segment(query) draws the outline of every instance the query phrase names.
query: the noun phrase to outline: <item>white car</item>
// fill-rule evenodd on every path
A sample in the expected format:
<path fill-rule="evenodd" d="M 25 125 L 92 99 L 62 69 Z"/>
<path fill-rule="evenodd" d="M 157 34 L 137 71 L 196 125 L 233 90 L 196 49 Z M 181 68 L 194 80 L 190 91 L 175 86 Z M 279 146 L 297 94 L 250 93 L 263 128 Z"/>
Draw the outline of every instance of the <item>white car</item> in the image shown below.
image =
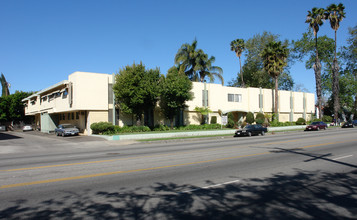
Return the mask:
<path fill-rule="evenodd" d="M 28 131 L 33 131 L 33 129 L 32 125 L 27 125 L 23 126 L 23 130 L 22 128 L 23 132 Z"/>

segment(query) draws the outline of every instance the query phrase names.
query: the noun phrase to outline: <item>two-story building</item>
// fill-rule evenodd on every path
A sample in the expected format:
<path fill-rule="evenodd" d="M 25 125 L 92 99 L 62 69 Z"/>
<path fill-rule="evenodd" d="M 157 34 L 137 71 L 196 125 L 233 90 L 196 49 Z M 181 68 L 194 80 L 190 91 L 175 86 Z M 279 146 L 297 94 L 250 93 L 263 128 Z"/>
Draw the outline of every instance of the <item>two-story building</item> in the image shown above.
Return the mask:
<path fill-rule="evenodd" d="M 81 72 L 75 72 L 69 75 L 68 79 L 51 86 L 40 91 L 23 100 L 25 104 L 25 115 L 34 115 L 36 126 L 40 127 L 42 132 L 52 132 L 58 124 L 69 123 L 76 125 L 84 134 L 91 134 L 90 125 L 95 122 L 107 121 L 120 126 L 136 124 L 132 115 L 127 115 L 114 108 L 114 97 L 112 88 L 114 80 L 114 75 L 108 74 Z M 196 107 L 208 106 L 212 112 L 209 115 L 209 119 L 213 116 L 217 116 L 217 123 L 221 123 L 221 118 L 219 112 L 224 114 L 232 112 L 237 120 L 243 120 L 247 112 L 259 113 L 259 112 L 272 114 L 274 105 L 274 91 L 270 89 L 254 88 L 244 88 L 230 87 L 209 83 L 193 82 L 193 87 L 192 91 L 194 98 L 186 103 L 188 107 L 184 109 L 176 121 L 176 125 L 200 124 L 202 119 L 199 113 L 195 111 Z M 279 113 L 279 121 L 295 121 L 300 117 L 307 119 L 311 118 L 314 112 L 315 102 L 314 94 L 288 91 L 279 91 L 278 109 Z M 164 119 L 160 111 L 158 106 L 151 117 L 154 124 L 169 124 L 169 121 Z"/>

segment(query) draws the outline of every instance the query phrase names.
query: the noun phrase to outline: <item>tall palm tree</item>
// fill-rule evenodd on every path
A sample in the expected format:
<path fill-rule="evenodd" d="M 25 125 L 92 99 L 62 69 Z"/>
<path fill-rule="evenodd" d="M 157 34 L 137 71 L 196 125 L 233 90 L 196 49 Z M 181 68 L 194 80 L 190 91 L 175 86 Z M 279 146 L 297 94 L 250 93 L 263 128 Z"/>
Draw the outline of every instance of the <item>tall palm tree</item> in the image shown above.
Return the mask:
<path fill-rule="evenodd" d="M 273 41 L 266 45 L 261 54 L 263 61 L 264 68 L 270 76 L 274 79 L 275 83 L 275 88 L 274 109 L 275 117 L 277 116 L 278 112 L 278 78 L 281 73 L 282 73 L 284 68 L 287 64 L 287 59 L 289 51 L 288 51 L 287 47 L 280 42 L 281 41 L 277 42 Z"/>
<path fill-rule="evenodd" d="M 332 67 L 333 77 L 333 89 L 334 109 L 334 117 L 337 122 L 338 118 L 338 113 L 340 108 L 339 101 L 339 66 L 337 60 L 337 31 L 340 26 L 340 22 L 345 18 L 344 5 L 341 3 L 337 5 L 336 4 L 332 4 L 328 6 L 325 12 L 325 18 L 329 20 L 331 28 L 335 31 L 335 51 L 333 63 Z"/>
<path fill-rule="evenodd" d="M 319 30 L 319 27 L 323 25 L 324 17 L 325 10 L 322 8 L 318 8 L 314 7 L 311 11 L 308 11 L 308 14 L 305 23 L 308 23 L 310 28 L 312 29 L 315 37 L 316 57 L 314 66 L 313 67 L 315 72 L 316 90 L 317 100 L 318 98 L 319 117 L 321 120 L 322 116 L 322 104 L 321 83 L 321 63 L 318 57 L 318 49 L 317 38 L 317 34 Z"/>
<path fill-rule="evenodd" d="M 0 82 L 1 82 L 2 90 L 2 97 L 10 95 L 9 89 L 10 85 L 6 80 L 4 75 L 2 74 L 4 73 L 1 73 Z"/>
<path fill-rule="evenodd" d="M 244 87 L 245 87 L 245 85 L 243 77 L 241 62 L 241 58 L 242 52 L 243 52 L 245 48 L 245 44 L 244 39 L 237 39 L 235 40 L 234 40 L 230 43 L 231 51 L 234 51 L 239 59 L 240 69 L 240 74 L 242 82 L 241 86 Z"/>
<path fill-rule="evenodd" d="M 175 64 L 179 66 L 180 70 L 184 72 L 191 80 L 196 81 L 197 75 L 195 77 L 195 71 L 197 52 L 198 54 L 197 45 L 197 41 L 196 39 L 190 44 L 186 43 L 182 45 L 175 56 Z"/>
<path fill-rule="evenodd" d="M 192 44 L 183 44 L 175 56 L 175 64 L 178 65 L 179 69 L 184 72 L 189 77 L 191 81 L 197 81 L 203 82 L 206 77 L 210 78 L 211 83 L 215 77 L 218 77 L 222 83 L 222 85 L 224 84 L 223 75 L 222 77 L 223 72 L 222 68 L 212 65 L 215 61 L 215 57 L 211 56 L 210 58 L 202 49 L 197 49 L 197 40 L 195 39 Z"/>
<path fill-rule="evenodd" d="M 210 57 L 201 50 L 199 50 L 197 55 L 196 62 L 196 68 L 195 68 L 197 71 L 199 76 L 200 77 L 195 80 L 197 81 L 204 82 L 205 78 L 209 78 L 210 82 L 213 82 L 216 76 L 221 82 L 223 86 L 224 83 L 223 74 L 223 70 L 222 68 L 217 66 L 212 66 L 215 61 L 215 57 L 213 56 Z"/>

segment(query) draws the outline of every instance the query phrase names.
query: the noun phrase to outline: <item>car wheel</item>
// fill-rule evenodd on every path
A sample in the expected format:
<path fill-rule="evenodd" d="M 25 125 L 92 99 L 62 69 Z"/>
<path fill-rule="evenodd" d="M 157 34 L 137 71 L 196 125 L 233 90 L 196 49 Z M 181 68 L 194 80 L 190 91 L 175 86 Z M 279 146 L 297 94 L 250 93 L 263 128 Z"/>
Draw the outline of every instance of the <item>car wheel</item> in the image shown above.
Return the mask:
<path fill-rule="evenodd" d="M 262 130 L 261 135 L 264 136 L 265 134 L 264 130 L 263 132 Z"/>
<path fill-rule="evenodd" d="M 249 132 L 247 133 L 249 137 L 253 135 L 251 134 L 253 133 Z"/>

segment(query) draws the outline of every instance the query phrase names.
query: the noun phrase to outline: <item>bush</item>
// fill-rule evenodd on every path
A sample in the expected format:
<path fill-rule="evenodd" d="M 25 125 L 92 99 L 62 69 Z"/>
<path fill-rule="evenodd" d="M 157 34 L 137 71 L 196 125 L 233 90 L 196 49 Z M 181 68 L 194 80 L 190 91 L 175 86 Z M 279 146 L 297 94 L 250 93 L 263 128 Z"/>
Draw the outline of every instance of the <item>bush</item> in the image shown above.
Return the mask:
<path fill-rule="evenodd" d="M 167 131 L 171 129 L 167 126 L 165 125 L 163 125 L 159 124 L 161 125 L 156 125 L 153 130 L 156 131 Z"/>
<path fill-rule="evenodd" d="M 250 124 L 253 124 L 255 120 L 254 119 L 254 114 L 252 112 L 248 112 L 246 116 L 246 122 Z"/>
<path fill-rule="evenodd" d="M 257 112 L 256 119 L 255 120 L 257 124 L 263 124 L 265 122 L 265 118 L 264 114 L 259 112 L 258 114 Z"/>
<path fill-rule="evenodd" d="M 320 122 L 321 120 L 322 119 L 318 119 L 316 118 L 311 121 L 313 122 Z"/>
<path fill-rule="evenodd" d="M 103 133 L 112 132 L 114 131 L 114 125 L 112 123 L 108 122 L 99 122 L 91 124 L 90 128 L 91 128 L 94 134 L 99 134 Z"/>
<path fill-rule="evenodd" d="M 216 124 L 217 122 L 217 117 L 216 116 L 212 116 L 211 119 L 211 124 Z"/>
<path fill-rule="evenodd" d="M 297 122 L 296 120 L 296 125 L 306 125 L 306 120 L 303 118 L 298 118 Z"/>
<path fill-rule="evenodd" d="M 322 117 L 322 121 L 325 122 L 332 122 L 333 120 L 331 116 L 325 115 Z"/>

